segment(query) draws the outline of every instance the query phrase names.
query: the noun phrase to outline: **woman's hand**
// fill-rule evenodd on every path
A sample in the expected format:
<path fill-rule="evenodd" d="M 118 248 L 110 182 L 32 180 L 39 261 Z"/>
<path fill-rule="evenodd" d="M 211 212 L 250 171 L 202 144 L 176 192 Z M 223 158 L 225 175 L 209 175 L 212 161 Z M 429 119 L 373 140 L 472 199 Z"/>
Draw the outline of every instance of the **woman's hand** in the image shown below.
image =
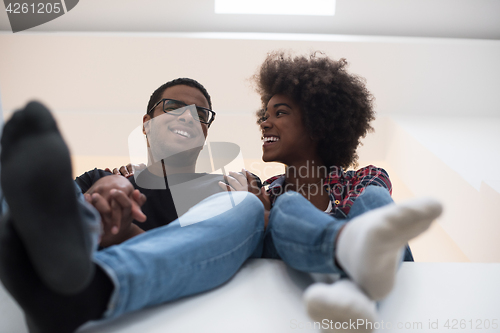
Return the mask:
<path fill-rule="evenodd" d="M 257 195 L 260 193 L 261 186 L 259 181 L 257 177 L 248 171 L 242 168 L 241 172 L 234 172 L 230 171 L 228 175 L 224 176 L 226 183 L 223 182 L 219 182 L 219 186 L 226 191 L 247 191 Z"/>
<path fill-rule="evenodd" d="M 109 167 L 104 170 L 112 173 L 116 175 L 121 175 L 127 178 L 128 178 L 134 175 L 134 170 L 136 171 L 140 171 L 146 168 L 146 165 L 141 163 L 142 164 L 132 164 L 130 163 L 125 166 L 122 166 L 118 168 L 115 168 L 111 170 Z"/>
<path fill-rule="evenodd" d="M 245 174 L 243 169 L 242 172 L 234 172 L 230 171 L 229 174 L 224 176 L 226 183 L 225 183 L 221 181 L 220 180 L 219 185 L 223 190 L 228 191 L 248 191 L 249 187 L 249 182 Z"/>
<path fill-rule="evenodd" d="M 271 206 L 269 195 L 267 193 L 265 188 L 261 186 L 260 182 L 255 175 L 244 169 L 242 169 L 241 173 L 229 172 L 229 176 L 225 176 L 227 183 L 219 182 L 219 186 L 226 191 L 247 191 L 256 195 L 263 204 L 265 211 L 264 210 L 265 226 L 267 227 Z"/>

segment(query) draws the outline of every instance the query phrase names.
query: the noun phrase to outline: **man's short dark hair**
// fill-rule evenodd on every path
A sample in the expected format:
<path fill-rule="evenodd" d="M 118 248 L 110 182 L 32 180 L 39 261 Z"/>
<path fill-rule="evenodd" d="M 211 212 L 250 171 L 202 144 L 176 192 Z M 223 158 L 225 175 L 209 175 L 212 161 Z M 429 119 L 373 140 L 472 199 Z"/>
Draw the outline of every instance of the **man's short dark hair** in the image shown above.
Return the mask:
<path fill-rule="evenodd" d="M 205 87 L 197 81 L 193 79 L 187 78 L 179 78 L 168 82 L 164 84 L 155 90 L 151 96 L 147 108 L 146 113 L 157 103 L 160 101 L 165 90 L 170 87 L 180 85 L 184 85 L 192 87 L 198 89 L 204 96 L 208 100 L 209 108 L 212 109 L 211 97 Z"/>

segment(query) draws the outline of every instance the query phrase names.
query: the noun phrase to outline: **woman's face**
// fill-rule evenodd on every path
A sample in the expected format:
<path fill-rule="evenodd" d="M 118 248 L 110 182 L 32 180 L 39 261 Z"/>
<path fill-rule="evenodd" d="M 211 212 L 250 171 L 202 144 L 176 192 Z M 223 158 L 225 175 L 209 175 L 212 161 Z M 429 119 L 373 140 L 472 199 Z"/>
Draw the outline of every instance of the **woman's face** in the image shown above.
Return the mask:
<path fill-rule="evenodd" d="M 317 144 L 307 132 L 304 124 L 302 120 L 302 113 L 299 107 L 291 98 L 279 94 L 273 96 L 268 103 L 264 117 L 265 121 L 260 124 L 263 137 L 263 161 L 268 162 L 280 162 L 290 166 L 304 163 L 306 161 L 317 160 Z"/>

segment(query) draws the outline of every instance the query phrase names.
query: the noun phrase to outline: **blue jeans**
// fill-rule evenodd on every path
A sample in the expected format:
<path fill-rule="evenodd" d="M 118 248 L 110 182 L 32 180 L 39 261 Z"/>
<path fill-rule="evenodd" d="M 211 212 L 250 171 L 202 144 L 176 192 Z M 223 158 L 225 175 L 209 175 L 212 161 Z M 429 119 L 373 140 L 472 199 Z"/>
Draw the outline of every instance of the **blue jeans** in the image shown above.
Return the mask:
<path fill-rule="evenodd" d="M 221 208 L 227 204 L 227 193 L 216 194 L 204 200 L 189 210 L 182 218 L 187 221 L 190 217 L 199 222 L 182 227 L 178 219 L 165 226 L 148 231 L 120 244 L 97 251 L 100 232 L 100 216 L 96 209 L 86 202 L 79 187 L 75 184 L 81 217 L 87 226 L 87 233 L 94 262 L 103 269 L 114 284 L 114 289 L 104 318 L 114 318 L 129 312 L 210 290 L 229 280 L 249 257 L 260 257 L 262 252 L 262 242 L 264 231 L 264 207 L 256 196 L 247 192 L 232 192 L 233 200 L 239 204 L 221 214 Z"/>
<path fill-rule="evenodd" d="M 181 227 L 179 219 L 165 226 L 148 231 L 123 243 L 94 253 L 94 262 L 102 268 L 114 283 L 114 289 L 104 318 L 114 318 L 128 312 L 163 303 L 212 289 L 229 280 L 249 257 L 260 257 L 263 251 L 264 235 L 263 204 L 255 196 L 246 192 L 233 192 L 234 198 L 241 203 L 221 214 L 216 214 L 220 209 L 221 202 L 227 201 L 227 194 L 221 193 L 211 196 L 189 210 L 183 217 L 195 216 L 201 222 Z M 389 193 L 384 188 L 369 186 L 355 202 L 347 219 L 336 219 L 317 209 L 301 195 L 294 192 L 288 192 L 279 197 L 272 210 L 266 234 L 271 239 L 274 250 L 289 266 L 305 272 L 324 273 L 343 273 L 334 260 L 334 251 L 337 235 L 341 227 L 354 217 L 392 202 Z M 83 218 L 88 222 L 91 239 L 96 243 L 99 233 L 98 227 L 100 222 L 97 212 L 80 196 Z M 215 216 L 203 219 L 203 215 Z"/>
<path fill-rule="evenodd" d="M 104 318 L 114 318 L 128 312 L 174 300 L 215 288 L 230 279 L 249 257 L 260 257 L 263 251 L 264 239 L 263 205 L 255 196 L 244 192 L 233 192 L 242 202 L 234 208 L 216 216 L 203 220 L 203 215 L 212 216 L 220 209 L 221 202 L 227 200 L 225 193 L 220 193 L 206 199 L 187 212 L 184 217 L 194 216 L 202 222 L 182 227 L 177 220 L 163 227 L 157 228 L 135 237 L 119 245 L 107 248 L 94 254 L 94 260 L 107 274 L 113 281 L 115 288 Z M 358 197 L 350 211 L 347 219 L 337 219 L 317 209 L 299 193 L 287 192 L 278 198 L 271 212 L 269 224 L 266 233 L 271 238 L 277 254 L 290 266 L 301 271 L 315 273 L 335 273 L 346 274 L 335 264 L 334 251 L 338 232 L 349 220 L 366 212 L 386 205 L 393 202 L 388 191 L 382 187 L 370 186 Z"/>
<path fill-rule="evenodd" d="M 346 219 L 338 219 L 326 214 L 315 207 L 301 195 L 295 192 L 286 192 L 277 199 L 271 211 L 270 218 L 265 240 L 265 256 L 270 257 L 281 258 L 288 265 L 298 270 L 313 273 L 325 273 L 347 275 L 336 265 L 334 252 L 338 234 L 341 228 L 353 218 L 371 210 L 393 203 L 390 193 L 384 188 L 376 186 L 368 186 L 355 201 Z M 408 247 L 405 259 L 408 255 Z"/>
<path fill-rule="evenodd" d="M 212 289 L 229 280 L 250 256 L 259 257 L 261 253 L 262 240 L 264 232 L 263 206 L 257 197 L 246 192 L 233 192 L 234 198 L 242 201 L 231 209 L 201 222 L 181 227 L 179 219 L 165 226 L 148 231 L 121 244 L 107 248 L 94 254 L 94 261 L 104 270 L 114 283 L 114 288 L 105 318 L 113 318 L 125 313 L 166 302 Z M 204 215 L 213 216 L 215 212 L 220 211 L 220 200 L 227 200 L 227 193 L 221 193 L 211 196 L 189 210 L 183 217 L 195 214 L 198 219 Z"/>

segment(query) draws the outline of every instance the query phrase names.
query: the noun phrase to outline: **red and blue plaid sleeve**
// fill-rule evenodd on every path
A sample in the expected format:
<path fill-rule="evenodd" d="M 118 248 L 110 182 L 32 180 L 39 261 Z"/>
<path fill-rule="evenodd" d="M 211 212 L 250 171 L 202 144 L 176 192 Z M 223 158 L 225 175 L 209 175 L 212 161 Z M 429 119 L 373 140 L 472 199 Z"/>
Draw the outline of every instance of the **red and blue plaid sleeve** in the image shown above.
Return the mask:
<path fill-rule="evenodd" d="M 371 186 L 379 186 L 387 189 L 392 195 L 392 186 L 388 174 L 384 169 L 370 165 L 355 171 L 350 171 L 336 175 L 330 175 L 329 181 L 330 189 L 330 197 L 332 201 L 333 208 L 331 214 L 337 217 L 347 217 L 348 214 L 354 202 L 363 192 L 366 187 Z"/>

